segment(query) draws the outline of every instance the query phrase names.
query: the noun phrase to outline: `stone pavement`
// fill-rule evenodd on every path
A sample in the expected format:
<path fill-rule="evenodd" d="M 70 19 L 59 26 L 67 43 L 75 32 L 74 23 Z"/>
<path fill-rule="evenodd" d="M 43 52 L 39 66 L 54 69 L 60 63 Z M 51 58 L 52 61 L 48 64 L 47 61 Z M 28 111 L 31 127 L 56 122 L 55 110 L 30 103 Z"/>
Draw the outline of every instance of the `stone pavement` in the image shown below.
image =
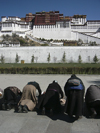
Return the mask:
<path fill-rule="evenodd" d="M 83 118 L 75 121 L 72 117 L 72 119 L 67 116 L 67 114 L 59 114 L 51 117 L 49 116 L 38 115 L 36 111 L 25 113 L 15 113 L 13 109 L 9 111 L 4 111 L 0 110 L 0 133 L 100 133 L 100 118 L 90 119 L 83 116 Z M 61 86 L 63 90 L 66 80 L 71 76 L 69 75 L 32 75 L 34 74 L 28 75 L 20 75 L 0 74 L 0 88 L 4 89 L 5 88 L 9 86 L 13 86 L 13 85 L 21 89 L 22 90 L 25 85 L 30 81 L 36 81 L 39 83 L 42 90 L 45 91 L 49 83 L 56 79 Z M 85 85 L 86 89 L 91 85 L 95 84 L 100 85 L 100 75 L 77 75 L 78 77 L 82 79 L 82 80 Z"/>

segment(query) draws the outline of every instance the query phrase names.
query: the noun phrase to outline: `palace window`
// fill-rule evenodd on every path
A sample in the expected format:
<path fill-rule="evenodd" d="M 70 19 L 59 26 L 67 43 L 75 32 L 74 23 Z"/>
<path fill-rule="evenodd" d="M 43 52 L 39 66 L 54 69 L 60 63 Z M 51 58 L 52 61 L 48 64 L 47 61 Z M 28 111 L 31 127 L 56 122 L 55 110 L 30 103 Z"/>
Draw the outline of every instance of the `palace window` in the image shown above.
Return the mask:
<path fill-rule="evenodd" d="M 60 27 L 63 28 L 69 27 L 69 23 L 63 22 L 64 23 L 60 23 Z"/>
<path fill-rule="evenodd" d="M 12 27 L 12 23 L 3 23 L 3 27 Z"/>
<path fill-rule="evenodd" d="M 27 30 L 28 26 L 29 25 L 21 25 L 21 28 L 26 28 Z"/>

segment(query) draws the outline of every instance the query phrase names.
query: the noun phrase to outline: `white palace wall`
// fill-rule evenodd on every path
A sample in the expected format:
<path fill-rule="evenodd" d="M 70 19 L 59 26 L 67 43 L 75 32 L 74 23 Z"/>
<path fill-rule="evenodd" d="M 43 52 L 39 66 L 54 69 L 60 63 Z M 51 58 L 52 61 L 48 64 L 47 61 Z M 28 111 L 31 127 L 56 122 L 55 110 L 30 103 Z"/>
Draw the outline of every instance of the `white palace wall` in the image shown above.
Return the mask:
<path fill-rule="evenodd" d="M 49 52 L 50 54 L 50 63 L 53 63 L 62 62 L 62 58 L 65 51 L 66 57 L 66 61 L 67 63 L 72 62 L 76 62 L 77 64 L 78 60 L 78 56 L 81 55 L 82 61 L 84 63 L 89 63 L 93 62 L 93 59 L 95 55 L 95 53 L 100 60 L 100 47 L 98 46 L 92 47 L 94 46 L 89 47 L 88 45 L 87 47 L 85 46 L 81 47 L 73 46 L 64 47 L 66 46 L 60 47 L 54 47 L 42 46 L 40 47 L 4 47 L 0 48 L 0 56 L 2 56 L 3 55 L 5 59 L 5 63 L 15 63 L 16 53 L 20 57 L 19 61 L 20 59 L 19 63 L 21 63 L 21 60 L 24 60 L 25 63 L 31 63 L 32 56 L 34 55 L 35 59 L 34 62 L 41 63 L 47 63 L 47 59 Z"/>
<path fill-rule="evenodd" d="M 98 44 L 100 44 L 100 38 L 98 38 L 94 36 L 85 35 L 81 33 L 78 33 L 78 39 L 80 39 L 81 38 L 84 43 L 95 42 Z"/>
<path fill-rule="evenodd" d="M 48 25 L 44 27 L 42 26 L 33 26 L 33 34 L 32 35 L 37 38 L 53 39 L 56 40 L 57 39 L 58 40 L 65 39 L 66 41 L 66 37 L 68 40 L 71 40 L 71 29 L 69 27 L 65 28 L 60 28 L 60 26 L 58 25 L 52 25 L 54 26 L 50 25 L 51 26 Z"/>

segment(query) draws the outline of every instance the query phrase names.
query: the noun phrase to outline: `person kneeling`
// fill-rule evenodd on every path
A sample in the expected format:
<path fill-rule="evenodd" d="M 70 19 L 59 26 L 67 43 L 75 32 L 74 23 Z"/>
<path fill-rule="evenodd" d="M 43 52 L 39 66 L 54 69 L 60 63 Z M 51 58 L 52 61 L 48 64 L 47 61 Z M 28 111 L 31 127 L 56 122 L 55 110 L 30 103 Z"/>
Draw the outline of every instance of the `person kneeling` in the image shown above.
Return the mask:
<path fill-rule="evenodd" d="M 61 110 L 60 98 L 63 98 L 63 92 L 60 86 L 57 82 L 57 81 L 54 80 L 53 82 L 49 84 L 44 94 L 41 95 L 38 101 L 37 108 L 39 110 L 41 110 L 41 114 L 44 115 L 46 114 L 46 112 L 50 113 L 50 115 L 52 115 L 60 112 Z"/>
<path fill-rule="evenodd" d="M 72 74 L 70 78 L 69 78 L 65 84 L 64 89 L 67 101 L 66 99 L 65 107 L 65 111 L 63 111 L 69 115 L 69 116 L 74 117 L 76 118 L 74 119 L 77 119 L 82 118 L 83 106 L 84 101 L 84 97 L 85 87 L 81 79 L 79 78 L 74 74 Z"/>
<path fill-rule="evenodd" d="M 28 82 L 27 86 L 26 84 L 24 88 L 23 88 L 21 100 L 19 101 L 18 106 L 18 113 L 24 112 L 27 113 L 29 111 L 33 111 L 35 108 L 37 103 L 36 90 L 37 89 L 39 93 L 39 97 L 41 95 L 41 91 L 40 87 L 38 83 L 34 81 L 35 82 Z"/>
<path fill-rule="evenodd" d="M 4 89 L 3 101 L 2 106 L 2 110 L 9 110 L 15 107 L 16 107 L 16 106 L 18 103 L 21 97 L 22 93 L 23 92 L 19 91 L 21 90 L 14 86 L 10 86 Z"/>
<path fill-rule="evenodd" d="M 95 118 L 95 116 L 100 116 L 100 86 L 94 85 L 90 85 L 86 92 L 85 99 L 86 106 L 87 110 L 87 116 L 91 118 Z"/>

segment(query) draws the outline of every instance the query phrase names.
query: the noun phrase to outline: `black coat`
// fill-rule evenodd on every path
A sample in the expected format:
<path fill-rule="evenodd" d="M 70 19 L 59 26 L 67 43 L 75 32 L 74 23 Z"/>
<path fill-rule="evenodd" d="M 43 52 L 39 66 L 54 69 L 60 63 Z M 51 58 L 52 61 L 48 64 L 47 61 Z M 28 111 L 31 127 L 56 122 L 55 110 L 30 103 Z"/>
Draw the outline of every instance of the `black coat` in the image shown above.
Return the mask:
<path fill-rule="evenodd" d="M 95 109 L 96 113 L 100 115 L 100 87 L 96 85 L 90 85 L 86 92 L 85 99 L 86 106 L 87 110 L 87 114 L 85 115 L 90 115 L 90 117 L 93 113 Z"/>
<path fill-rule="evenodd" d="M 63 92 L 59 84 L 55 82 L 54 82 L 50 84 L 49 85 L 46 90 L 45 94 L 41 95 L 41 97 L 39 99 L 38 103 L 37 108 L 40 109 L 44 107 L 48 109 L 52 109 L 51 108 L 54 110 L 59 111 L 60 109 L 60 98 L 63 98 Z"/>
<path fill-rule="evenodd" d="M 67 93 L 70 87 L 70 84 L 67 82 L 72 79 L 77 79 L 81 82 L 79 83 L 82 84 L 83 88 L 83 94 L 85 91 L 85 87 L 81 79 L 79 78 L 75 75 L 73 76 L 67 80 L 67 81 L 64 87 L 64 91 L 66 96 L 67 96 Z"/>
<path fill-rule="evenodd" d="M 85 87 L 81 79 L 77 77 L 75 75 L 73 76 L 67 80 L 67 81 L 64 87 L 64 91 L 67 98 L 65 99 L 67 99 L 65 105 L 65 111 L 68 115 L 72 115 L 81 116 L 82 115 L 82 111 L 84 98 Z M 82 90 L 72 89 L 74 90 L 70 89 L 70 86 L 68 82 L 70 79 L 77 79 L 81 82 L 79 83 L 82 84 L 83 88 Z"/>
<path fill-rule="evenodd" d="M 86 103 L 90 103 L 96 101 L 96 100 L 100 100 L 100 87 L 96 85 L 90 85 L 86 92 L 85 99 Z"/>
<path fill-rule="evenodd" d="M 54 91 L 58 93 L 62 99 L 63 97 L 63 92 L 60 86 L 57 82 L 54 82 L 50 84 L 49 85 L 47 88 L 46 92 L 50 91 Z"/>
<path fill-rule="evenodd" d="M 19 91 L 21 90 L 14 86 L 10 86 L 4 89 L 4 96 L 3 97 L 4 103 L 8 103 L 12 102 L 17 104 L 19 101 L 21 97 L 22 93 L 23 92 Z"/>

